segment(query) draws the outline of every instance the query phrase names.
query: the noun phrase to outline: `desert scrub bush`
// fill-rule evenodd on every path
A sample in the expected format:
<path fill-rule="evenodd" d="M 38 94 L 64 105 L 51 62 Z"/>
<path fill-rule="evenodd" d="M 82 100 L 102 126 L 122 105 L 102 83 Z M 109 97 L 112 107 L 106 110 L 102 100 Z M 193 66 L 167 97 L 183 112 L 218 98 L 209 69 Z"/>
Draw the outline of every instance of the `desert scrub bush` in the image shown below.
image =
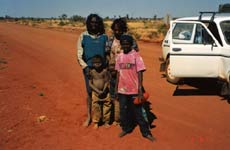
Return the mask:
<path fill-rule="evenodd" d="M 143 22 L 145 30 L 146 29 L 153 28 L 154 24 L 150 21 L 144 20 Z"/>
<path fill-rule="evenodd" d="M 140 40 L 141 36 L 142 35 L 138 33 L 134 33 L 134 35 L 135 39 Z"/>
<path fill-rule="evenodd" d="M 78 15 L 73 15 L 70 19 L 70 21 L 77 22 L 85 22 L 85 18 Z"/>
<path fill-rule="evenodd" d="M 154 39 L 159 37 L 158 32 L 154 31 L 149 31 L 147 35 L 148 38 L 150 39 Z"/>
<path fill-rule="evenodd" d="M 48 21 L 47 25 L 48 23 L 48 27 L 52 27 L 53 26 L 53 22 L 52 21 Z"/>
<path fill-rule="evenodd" d="M 72 27 L 80 29 L 85 29 L 86 27 L 83 22 L 76 22 L 70 21 L 69 24 L 70 27 Z"/>
<path fill-rule="evenodd" d="M 24 25 L 29 25 L 29 21 L 26 20 L 24 21 L 23 22 Z"/>
<path fill-rule="evenodd" d="M 34 21 L 31 26 L 34 27 L 38 26 L 37 25 Z"/>
<path fill-rule="evenodd" d="M 157 28 L 157 31 L 161 34 L 166 35 L 168 29 L 167 28 L 166 24 L 159 24 Z"/>
<path fill-rule="evenodd" d="M 61 20 L 58 25 L 61 26 L 63 26 L 67 24 L 65 22 Z"/>
<path fill-rule="evenodd" d="M 73 27 L 77 27 L 76 26 L 74 22 L 72 22 L 69 24 Z"/>
<path fill-rule="evenodd" d="M 140 40 L 141 36 L 141 34 L 134 30 L 129 30 L 128 33 L 133 36 L 136 40 Z"/>

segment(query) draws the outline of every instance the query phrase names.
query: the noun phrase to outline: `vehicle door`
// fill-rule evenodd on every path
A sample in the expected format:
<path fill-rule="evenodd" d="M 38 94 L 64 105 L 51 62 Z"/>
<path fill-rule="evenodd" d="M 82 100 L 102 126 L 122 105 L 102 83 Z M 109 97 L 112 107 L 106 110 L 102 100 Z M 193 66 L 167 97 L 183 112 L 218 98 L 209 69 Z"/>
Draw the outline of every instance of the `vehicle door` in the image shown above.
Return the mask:
<path fill-rule="evenodd" d="M 169 38 L 170 32 L 170 28 L 167 32 L 167 33 L 162 43 L 162 54 L 164 59 L 166 59 L 167 56 L 169 53 L 170 48 L 169 50 L 170 45 Z"/>
<path fill-rule="evenodd" d="M 188 21 L 174 21 L 170 23 L 173 28 L 172 33 L 170 38 L 172 39 L 170 45 L 170 62 L 171 72 L 173 76 L 178 77 L 218 77 L 218 68 L 219 63 L 218 63 L 220 51 L 218 42 L 217 41 L 212 34 L 208 29 L 205 24 L 200 22 Z"/>

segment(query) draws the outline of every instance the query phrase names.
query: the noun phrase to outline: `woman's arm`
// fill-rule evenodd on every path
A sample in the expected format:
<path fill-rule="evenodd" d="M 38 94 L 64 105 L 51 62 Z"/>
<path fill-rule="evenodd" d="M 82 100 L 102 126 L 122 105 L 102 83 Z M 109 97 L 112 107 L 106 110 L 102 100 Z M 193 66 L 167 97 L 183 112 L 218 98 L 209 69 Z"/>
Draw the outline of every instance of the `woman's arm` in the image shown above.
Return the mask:
<path fill-rule="evenodd" d="M 83 70 L 84 69 L 88 66 L 87 65 L 86 63 L 83 59 L 83 49 L 82 45 L 83 35 L 86 33 L 83 32 L 80 36 L 77 43 L 77 59 L 79 63 Z"/>

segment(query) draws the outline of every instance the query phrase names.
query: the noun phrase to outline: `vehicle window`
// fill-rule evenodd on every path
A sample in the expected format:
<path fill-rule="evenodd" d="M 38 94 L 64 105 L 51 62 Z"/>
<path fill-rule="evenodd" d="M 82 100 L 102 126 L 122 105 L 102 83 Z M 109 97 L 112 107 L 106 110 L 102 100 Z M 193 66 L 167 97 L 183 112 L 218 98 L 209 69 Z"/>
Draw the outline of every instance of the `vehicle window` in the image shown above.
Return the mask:
<path fill-rule="evenodd" d="M 196 44 L 202 44 L 203 42 L 203 37 L 202 34 L 203 36 L 202 31 L 203 33 L 205 29 L 201 26 L 203 25 L 198 24 L 196 28 L 196 30 L 194 42 Z"/>
<path fill-rule="evenodd" d="M 224 36 L 226 43 L 230 45 L 230 21 L 224 21 L 220 23 L 220 26 Z"/>
<path fill-rule="evenodd" d="M 197 24 L 196 27 L 196 31 L 194 41 L 195 44 L 212 44 L 214 41 L 207 31 L 201 24 Z"/>
<path fill-rule="evenodd" d="M 187 23 L 177 23 L 174 28 L 173 30 L 172 37 L 173 39 L 180 40 L 191 40 L 192 33 L 194 25 L 195 24 Z"/>

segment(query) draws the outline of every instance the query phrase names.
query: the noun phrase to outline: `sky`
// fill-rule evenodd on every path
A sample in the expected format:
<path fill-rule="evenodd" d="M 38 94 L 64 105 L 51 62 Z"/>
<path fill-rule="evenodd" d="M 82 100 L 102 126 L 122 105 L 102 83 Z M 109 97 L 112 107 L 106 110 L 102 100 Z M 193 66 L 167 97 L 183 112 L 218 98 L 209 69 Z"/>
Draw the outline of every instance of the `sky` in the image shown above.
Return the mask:
<path fill-rule="evenodd" d="M 158 17 L 163 17 L 168 14 L 173 17 L 177 17 L 194 16 L 198 15 L 200 11 L 217 11 L 219 4 L 230 3 L 230 0 L 0 0 L 0 16 L 4 17 L 6 15 L 13 17 L 39 17 L 43 18 L 58 17 L 65 13 L 69 17 L 74 15 L 78 15 L 83 17 L 87 17 L 91 13 L 96 13 L 102 17 L 123 17 L 127 15 L 130 17 L 140 17 L 151 18 L 156 15 Z"/>

